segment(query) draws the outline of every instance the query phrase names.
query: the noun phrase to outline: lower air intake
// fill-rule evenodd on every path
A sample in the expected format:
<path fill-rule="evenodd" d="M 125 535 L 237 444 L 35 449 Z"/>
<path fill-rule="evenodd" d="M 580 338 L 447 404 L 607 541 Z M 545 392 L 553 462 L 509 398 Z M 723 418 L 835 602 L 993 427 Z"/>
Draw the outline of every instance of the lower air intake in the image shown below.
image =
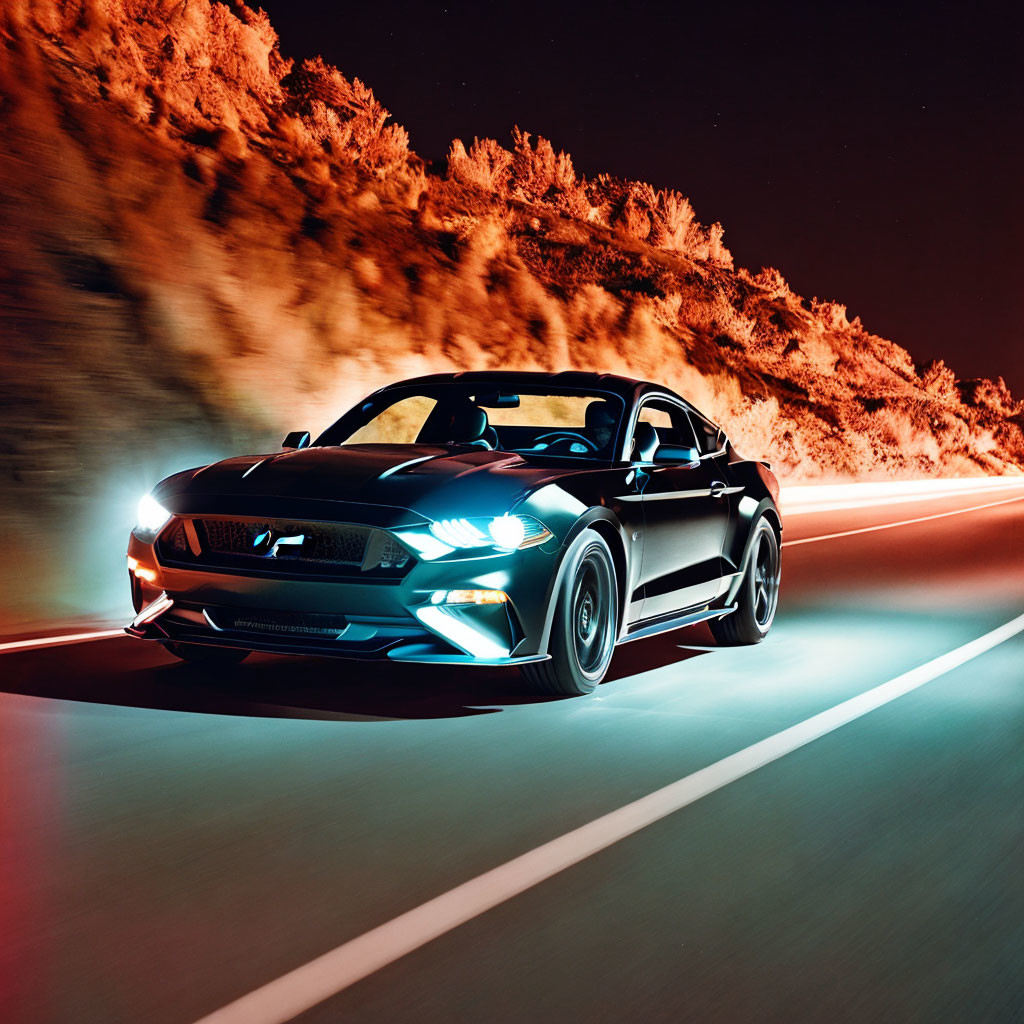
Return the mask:
<path fill-rule="evenodd" d="M 344 631 L 348 624 L 347 619 L 339 615 L 308 613 L 299 613 L 261 609 L 248 609 L 216 610 L 208 609 L 207 613 L 218 628 L 229 631 L 282 635 L 336 638 Z"/>

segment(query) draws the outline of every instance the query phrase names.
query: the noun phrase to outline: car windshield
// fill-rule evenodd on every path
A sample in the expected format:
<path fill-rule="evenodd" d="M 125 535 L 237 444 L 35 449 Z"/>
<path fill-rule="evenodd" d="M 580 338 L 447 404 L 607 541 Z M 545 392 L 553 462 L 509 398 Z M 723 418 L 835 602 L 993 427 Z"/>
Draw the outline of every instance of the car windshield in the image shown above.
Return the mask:
<path fill-rule="evenodd" d="M 451 383 L 389 388 L 349 411 L 317 440 L 317 445 L 418 444 L 465 446 L 520 453 L 575 458 L 611 459 L 623 414 L 624 402 L 617 394 L 537 387 L 503 388 Z"/>

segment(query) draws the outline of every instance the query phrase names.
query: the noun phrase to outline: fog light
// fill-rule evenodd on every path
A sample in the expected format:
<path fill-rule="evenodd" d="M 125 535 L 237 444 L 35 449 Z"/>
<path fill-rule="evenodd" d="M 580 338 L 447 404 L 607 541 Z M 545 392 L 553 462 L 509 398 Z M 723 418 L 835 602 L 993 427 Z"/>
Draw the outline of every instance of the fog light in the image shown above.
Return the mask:
<path fill-rule="evenodd" d="M 127 562 L 129 571 L 139 579 L 149 583 L 155 583 L 157 576 L 155 571 L 145 567 L 141 566 L 135 558 L 128 556 Z"/>
<path fill-rule="evenodd" d="M 445 592 L 436 592 L 432 598 L 432 603 L 446 603 L 450 605 L 467 604 L 501 604 L 508 601 L 508 597 L 505 592 L 498 590 L 474 589 L 462 589 Z M 438 595 L 442 595 L 439 599 Z"/>

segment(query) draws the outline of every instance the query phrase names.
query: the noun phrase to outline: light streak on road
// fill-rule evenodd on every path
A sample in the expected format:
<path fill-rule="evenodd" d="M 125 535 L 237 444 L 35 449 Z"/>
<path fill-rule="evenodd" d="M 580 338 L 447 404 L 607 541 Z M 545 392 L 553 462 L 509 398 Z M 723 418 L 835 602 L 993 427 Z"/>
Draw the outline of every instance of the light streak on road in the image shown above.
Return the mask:
<path fill-rule="evenodd" d="M 35 648 L 45 648 L 87 642 L 124 636 L 123 628 L 84 632 L 44 637 L 0 643 L 0 653 L 6 653 Z"/>
<path fill-rule="evenodd" d="M 784 542 L 783 547 L 790 547 L 798 545 L 846 537 L 925 522 L 965 513 L 978 511 L 1024 500 L 1024 495 L 1018 497 L 1010 498 L 975 506 L 948 511 L 894 522 L 890 522 L 838 532 L 793 540 Z"/>
<path fill-rule="evenodd" d="M 1024 475 L 1017 476 L 937 479 L 889 482 L 782 486 L 780 500 L 784 518 L 789 516 L 861 508 L 879 507 L 916 501 L 956 497 L 969 494 L 1020 488 L 1024 489 Z"/>

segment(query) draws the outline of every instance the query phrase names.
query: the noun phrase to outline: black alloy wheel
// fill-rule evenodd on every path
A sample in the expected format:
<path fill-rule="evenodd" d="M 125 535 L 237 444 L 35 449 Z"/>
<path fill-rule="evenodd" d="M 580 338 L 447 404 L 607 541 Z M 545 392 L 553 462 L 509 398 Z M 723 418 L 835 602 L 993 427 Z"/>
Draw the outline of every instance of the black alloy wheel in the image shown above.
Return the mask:
<path fill-rule="evenodd" d="M 616 637 L 618 598 L 613 560 L 607 544 L 597 533 L 588 533 L 570 561 L 557 599 L 549 646 L 551 658 L 547 661 L 522 666 L 524 675 L 538 692 L 564 696 L 577 696 L 591 693 L 605 676 L 612 657 Z"/>
<path fill-rule="evenodd" d="M 747 567 L 736 598 L 737 610 L 723 618 L 711 621 L 709 625 L 716 640 L 723 645 L 749 645 L 761 642 L 769 632 L 777 610 L 781 577 L 781 555 L 778 537 L 771 524 L 761 517 L 754 527 Z"/>

